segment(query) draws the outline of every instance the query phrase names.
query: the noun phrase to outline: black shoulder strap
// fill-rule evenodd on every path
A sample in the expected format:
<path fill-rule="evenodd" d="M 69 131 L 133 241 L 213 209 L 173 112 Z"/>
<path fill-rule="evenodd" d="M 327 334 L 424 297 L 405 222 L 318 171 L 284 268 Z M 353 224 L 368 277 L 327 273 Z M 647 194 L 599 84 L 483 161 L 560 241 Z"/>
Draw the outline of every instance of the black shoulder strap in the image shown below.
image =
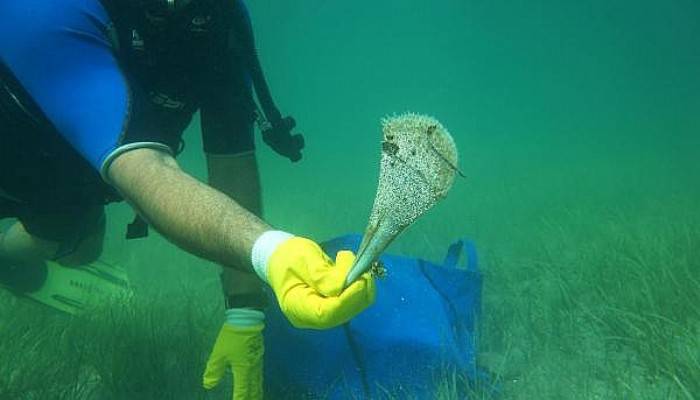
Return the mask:
<path fill-rule="evenodd" d="M 242 0 L 232 0 L 229 5 L 231 8 L 232 28 L 238 41 L 235 45 L 244 59 L 252 80 L 257 98 L 268 120 L 273 121 L 280 121 L 281 115 L 273 100 L 259 60 L 251 21 L 247 10 Z"/>
<path fill-rule="evenodd" d="M 107 32 L 113 45 L 115 52 L 120 53 L 127 50 L 132 40 L 132 31 L 137 28 L 143 15 L 140 11 L 139 1 L 135 0 L 99 0 L 109 15 L 111 22 L 110 31 Z"/>
<path fill-rule="evenodd" d="M 9 67 L 0 59 L 0 117 L 4 123 L 9 124 L 27 129 L 47 129 L 51 128 L 51 124 L 37 105 L 15 77 Z"/>

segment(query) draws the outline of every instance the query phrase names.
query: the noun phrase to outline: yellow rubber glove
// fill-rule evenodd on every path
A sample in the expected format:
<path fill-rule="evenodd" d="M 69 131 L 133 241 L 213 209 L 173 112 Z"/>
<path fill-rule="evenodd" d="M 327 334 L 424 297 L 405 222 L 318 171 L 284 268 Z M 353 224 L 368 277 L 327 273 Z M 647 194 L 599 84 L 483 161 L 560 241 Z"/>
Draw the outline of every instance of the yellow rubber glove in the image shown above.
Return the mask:
<path fill-rule="evenodd" d="M 227 367 L 231 370 L 233 377 L 233 400 L 263 400 L 263 363 L 264 345 L 262 333 L 265 324 L 241 327 L 234 326 L 225 322 L 219 333 L 206 366 L 203 378 L 203 385 L 205 389 L 211 389 L 218 385 L 224 374 Z"/>
<path fill-rule="evenodd" d="M 268 257 L 256 257 L 256 250 L 254 246 L 253 263 L 259 276 L 264 276 L 274 292 L 283 313 L 294 326 L 300 328 L 326 329 L 345 323 L 373 303 L 375 296 L 375 287 L 373 279 L 369 273 L 364 274 L 344 290 L 345 279 L 349 272 L 355 257 L 351 251 L 339 251 L 334 264 L 316 242 L 300 237 L 279 237 Z M 260 258 L 267 262 L 259 262 Z M 264 264 L 264 268 L 260 268 L 260 264 Z"/>

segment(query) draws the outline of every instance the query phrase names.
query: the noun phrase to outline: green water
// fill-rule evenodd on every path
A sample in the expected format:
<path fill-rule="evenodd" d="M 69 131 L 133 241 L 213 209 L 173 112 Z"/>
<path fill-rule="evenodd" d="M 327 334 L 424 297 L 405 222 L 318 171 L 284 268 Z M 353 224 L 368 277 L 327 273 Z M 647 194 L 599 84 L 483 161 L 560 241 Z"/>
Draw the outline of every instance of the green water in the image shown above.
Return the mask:
<path fill-rule="evenodd" d="M 438 260 L 449 243 L 462 236 L 474 238 L 483 257 L 485 285 L 481 346 L 485 365 L 497 375 L 505 398 L 663 398 L 700 399 L 700 311 L 697 306 L 700 277 L 700 206 L 700 3 L 689 0 L 651 1 L 501 1 L 441 0 L 432 2 L 409 0 L 304 2 L 261 0 L 249 2 L 262 62 L 274 96 L 283 113 L 293 115 L 307 142 L 302 163 L 291 164 L 258 141 L 266 221 L 282 229 L 319 240 L 364 229 L 373 199 L 378 170 L 381 117 L 406 111 L 431 114 L 442 122 L 455 138 L 466 179 L 458 179 L 450 195 L 397 240 L 389 251 Z M 179 251 L 154 233 L 146 240 L 124 242 L 123 231 L 132 214 L 125 204 L 111 205 L 105 257 L 128 267 L 133 281 L 145 292 L 168 296 L 175 305 L 196 298 L 205 310 L 221 311 L 216 266 Z M 205 169 L 197 119 L 184 135 L 188 145 L 180 160 L 183 168 L 204 179 Z M 201 326 L 203 347 L 215 334 L 217 315 Z M 193 386 L 199 377 L 202 359 L 192 366 Z M 635 313 L 627 328 L 611 324 Z M 655 325 L 663 317 L 671 323 Z"/>
<path fill-rule="evenodd" d="M 453 1 L 423 2 L 394 0 L 378 2 L 322 2 L 304 6 L 293 2 L 263 1 L 250 3 L 261 54 L 273 91 L 282 109 L 296 117 L 308 143 L 303 164 L 292 165 L 259 145 L 267 215 L 270 222 L 320 238 L 363 228 L 376 183 L 380 117 L 402 111 L 429 113 L 443 122 L 453 134 L 461 153 L 460 165 L 468 178 L 457 182 L 449 198 L 401 239 L 412 249 L 427 231 L 434 244 L 444 244 L 458 235 L 485 236 L 483 246 L 504 246 L 499 236 L 529 237 L 527 226 L 514 229 L 516 223 L 528 224 L 555 208 L 581 206 L 631 208 L 677 196 L 697 196 L 700 112 L 700 51 L 696 39 L 700 33 L 700 7 L 696 2 L 610 1 L 576 2 L 542 1 Z M 191 152 L 184 162 L 196 169 L 202 165 Z M 289 209 L 310 211 L 301 218 Z M 195 131 L 188 136 L 196 141 Z"/>

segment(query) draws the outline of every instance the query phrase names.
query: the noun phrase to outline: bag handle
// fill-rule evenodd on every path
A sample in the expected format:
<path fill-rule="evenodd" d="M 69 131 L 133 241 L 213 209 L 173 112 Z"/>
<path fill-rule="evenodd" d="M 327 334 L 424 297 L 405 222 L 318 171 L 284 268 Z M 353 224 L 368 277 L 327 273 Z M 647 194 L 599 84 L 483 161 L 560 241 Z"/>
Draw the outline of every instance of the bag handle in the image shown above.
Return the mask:
<path fill-rule="evenodd" d="M 460 239 L 448 247 L 447 253 L 443 261 L 443 266 L 449 268 L 463 268 L 471 272 L 478 272 L 479 268 L 478 263 L 478 257 L 475 244 L 472 240 L 466 239 Z M 463 258 L 463 262 L 460 266 L 459 260 Z M 465 256 L 461 257 L 463 253 Z"/>

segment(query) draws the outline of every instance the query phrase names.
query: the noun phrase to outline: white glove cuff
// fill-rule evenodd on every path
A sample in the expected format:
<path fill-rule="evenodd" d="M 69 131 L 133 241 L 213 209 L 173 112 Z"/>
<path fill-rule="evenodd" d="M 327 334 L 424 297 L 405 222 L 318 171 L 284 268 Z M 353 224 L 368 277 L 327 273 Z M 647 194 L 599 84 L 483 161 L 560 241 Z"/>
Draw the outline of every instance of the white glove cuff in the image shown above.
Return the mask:
<path fill-rule="evenodd" d="M 238 327 L 246 327 L 258 325 L 264 322 L 265 316 L 263 312 L 259 310 L 251 308 L 234 308 L 225 310 L 225 323 Z"/>
<path fill-rule="evenodd" d="M 267 265 L 269 258 L 281 243 L 294 236 L 284 231 L 278 231 L 272 230 L 265 232 L 256 239 L 252 250 L 251 259 L 253 267 L 256 273 L 264 282 L 268 283 L 267 274 Z"/>

